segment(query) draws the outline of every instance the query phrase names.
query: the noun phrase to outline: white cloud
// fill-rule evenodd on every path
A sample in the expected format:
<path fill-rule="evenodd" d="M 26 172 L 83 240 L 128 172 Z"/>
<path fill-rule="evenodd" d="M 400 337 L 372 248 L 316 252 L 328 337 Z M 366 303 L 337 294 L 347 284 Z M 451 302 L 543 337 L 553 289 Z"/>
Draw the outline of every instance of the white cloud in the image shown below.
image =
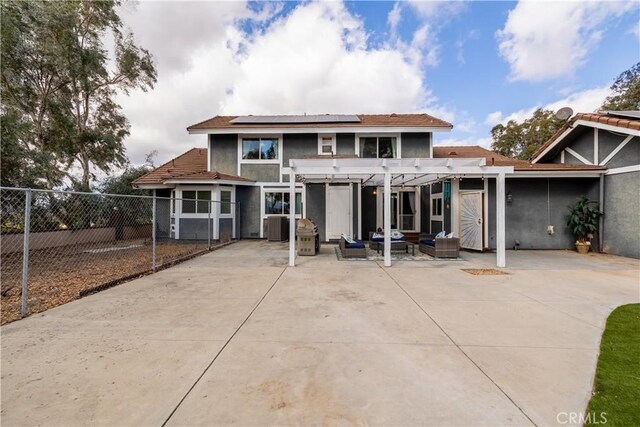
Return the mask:
<path fill-rule="evenodd" d="M 605 86 L 576 92 L 566 97 L 550 103 L 537 105 L 529 108 L 519 110 L 506 115 L 499 111 L 493 112 L 488 115 L 485 121 L 487 125 L 493 126 L 500 123 L 505 123 L 510 120 L 514 120 L 520 122 L 530 117 L 538 108 L 549 109 L 555 111 L 566 106 L 572 108 L 575 113 L 596 111 L 604 101 L 611 93 L 609 86 Z"/>
<path fill-rule="evenodd" d="M 446 138 L 435 142 L 434 146 L 473 146 L 477 145 L 487 149 L 490 149 L 492 142 L 492 138 L 490 137 L 481 138 L 471 137 L 465 138 Z"/>
<path fill-rule="evenodd" d="M 145 154 L 155 150 L 159 151 L 158 162 L 163 162 L 195 146 L 205 146 L 205 136 L 188 135 L 185 128 L 189 125 L 217 114 L 349 113 L 402 112 L 427 111 L 438 116 L 436 101 L 423 82 L 424 64 L 407 56 L 407 51 L 399 47 L 385 46 L 375 49 L 367 46 L 367 33 L 362 20 L 348 11 L 342 3 L 304 3 L 284 15 L 277 6 L 255 11 L 244 4 L 217 2 L 181 3 L 143 2 L 138 9 L 123 15 L 132 28 L 139 44 L 152 52 L 157 59 L 158 81 L 155 89 L 146 93 L 136 92 L 118 99 L 131 123 L 131 136 L 126 140 L 127 152 L 134 163 L 143 163 Z M 415 36 L 416 43 L 426 40 L 427 35 L 421 33 Z M 182 37 L 182 30 L 190 36 Z"/>
<path fill-rule="evenodd" d="M 520 1 L 509 13 L 504 28 L 496 33 L 499 44 L 499 52 L 509 64 L 511 69 L 510 80 L 541 81 L 570 75 L 588 60 L 587 55 L 599 42 L 602 36 L 602 29 L 613 19 L 638 6 L 636 2 L 566 1 L 546 1 L 542 2 Z"/>
<path fill-rule="evenodd" d="M 387 17 L 387 21 L 391 29 L 392 33 L 395 33 L 401 19 L 401 2 L 395 2 L 393 8 L 389 13 Z"/>

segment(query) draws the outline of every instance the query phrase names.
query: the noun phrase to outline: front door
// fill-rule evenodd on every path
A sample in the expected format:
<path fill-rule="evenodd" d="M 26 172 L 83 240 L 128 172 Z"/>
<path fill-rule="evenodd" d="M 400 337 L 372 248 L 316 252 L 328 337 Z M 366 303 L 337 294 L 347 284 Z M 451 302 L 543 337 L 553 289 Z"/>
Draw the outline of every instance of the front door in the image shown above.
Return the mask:
<path fill-rule="evenodd" d="M 482 192 L 472 192 L 468 193 L 460 193 L 460 246 L 463 248 L 482 251 L 483 247 L 483 196 Z"/>
<path fill-rule="evenodd" d="M 349 185 L 343 186 L 328 186 L 326 203 L 327 205 L 327 239 L 339 239 L 342 232 L 351 236 L 352 213 L 351 210 L 351 190 Z"/>

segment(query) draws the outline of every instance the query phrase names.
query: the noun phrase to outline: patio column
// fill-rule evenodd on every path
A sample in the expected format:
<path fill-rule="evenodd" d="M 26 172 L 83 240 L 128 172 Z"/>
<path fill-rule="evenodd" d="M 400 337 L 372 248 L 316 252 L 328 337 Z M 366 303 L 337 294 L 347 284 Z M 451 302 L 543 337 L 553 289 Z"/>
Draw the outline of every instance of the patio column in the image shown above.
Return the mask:
<path fill-rule="evenodd" d="M 387 170 L 384 177 L 384 195 L 383 199 L 384 221 L 384 267 L 391 267 L 391 235 L 390 237 L 391 229 L 391 174 Z"/>
<path fill-rule="evenodd" d="M 506 267 L 505 241 L 505 184 L 505 173 L 500 173 L 496 178 L 496 242 L 497 264 L 498 267 Z"/>
<path fill-rule="evenodd" d="M 296 242 L 295 235 L 296 228 L 295 219 L 295 210 L 296 206 L 295 199 L 295 181 L 296 175 L 293 167 L 291 167 L 289 175 L 289 192 L 290 196 L 289 207 L 290 212 L 289 215 L 289 266 L 295 266 L 295 246 Z"/>

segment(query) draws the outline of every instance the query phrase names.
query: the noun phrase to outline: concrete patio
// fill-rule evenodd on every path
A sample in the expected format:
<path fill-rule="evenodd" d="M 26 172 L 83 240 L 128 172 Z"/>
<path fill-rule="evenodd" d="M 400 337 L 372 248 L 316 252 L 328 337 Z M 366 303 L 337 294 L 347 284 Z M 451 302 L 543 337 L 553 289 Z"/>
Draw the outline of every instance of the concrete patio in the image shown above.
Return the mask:
<path fill-rule="evenodd" d="M 299 425 L 318 424 L 425 425 L 558 425 L 557 414 L 583 411 L 590 397 L 600 338 L 607 315 L 618 305 L 639 301 L 640 261 L 605 255 L 580 256 L 570 251 L 507 252 L 507 276 L 471 276 L 461 268 L 494 268 L 496 255 L 463 253 L 464 261 L 404 261 L 387 268 L 370 261 L 337 261 L 332 246 L 324 246 L 319 257 L 299 257 L 295 268 L 287 267 L 287 244 L 243 240 L 219 251 L 2 327 L 1 417 L 3 425 Z"/>

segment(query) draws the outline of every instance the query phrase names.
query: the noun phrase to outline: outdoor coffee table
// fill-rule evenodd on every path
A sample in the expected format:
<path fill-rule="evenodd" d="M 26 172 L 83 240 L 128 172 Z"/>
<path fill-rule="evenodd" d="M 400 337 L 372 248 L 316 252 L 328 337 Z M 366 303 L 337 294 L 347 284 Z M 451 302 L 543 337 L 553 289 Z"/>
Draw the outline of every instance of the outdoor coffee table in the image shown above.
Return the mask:
<path fill-rule="evenodd" d="M 411 242 L 404 241 L 404 240 L 399 241 L 391 241 L 391 251 L 405 251 L 408 255 L 409 251 L 410 247 L 412 256 L 415 256 L 415 244 Z M 384 250 L 384 242 L 379 242 L 377 245 L 377 254 Z"/>

